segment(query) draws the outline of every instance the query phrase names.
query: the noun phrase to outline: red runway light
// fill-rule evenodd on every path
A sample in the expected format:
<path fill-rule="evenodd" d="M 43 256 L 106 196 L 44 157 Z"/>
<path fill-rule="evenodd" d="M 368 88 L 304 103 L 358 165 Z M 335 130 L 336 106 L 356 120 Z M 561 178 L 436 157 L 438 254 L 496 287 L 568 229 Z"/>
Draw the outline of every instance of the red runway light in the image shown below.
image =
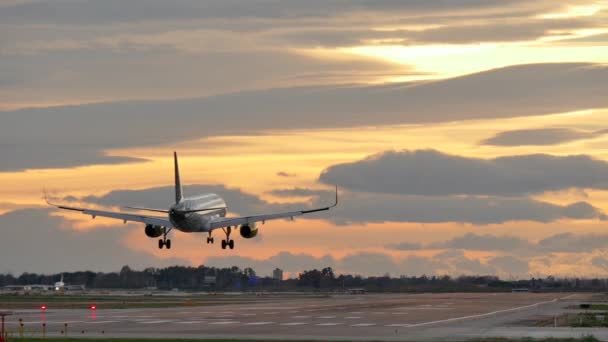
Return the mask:
<path fill-rule="evenodd" d="M 95 305 L 91 305 L 90 308 L 92 310 L 96 310 L 96 306 Z"/>
<path fill-rule="evenodd" d="M 47 310 L 47 306 L 45 305 L 41 305 L 40 309 L 44 311 Z"/>

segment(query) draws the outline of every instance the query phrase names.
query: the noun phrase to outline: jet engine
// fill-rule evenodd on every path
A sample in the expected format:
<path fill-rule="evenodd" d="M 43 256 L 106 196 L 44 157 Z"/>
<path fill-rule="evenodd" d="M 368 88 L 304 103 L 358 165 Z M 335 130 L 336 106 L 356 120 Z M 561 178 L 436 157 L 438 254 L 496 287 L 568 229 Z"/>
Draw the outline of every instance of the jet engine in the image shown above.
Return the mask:
<path fill-rule="evenodd" d="M 163 228 L 162 226 L 158 226 L 149 224 L 145 226 L 145 235 L 151 238 L 156 238 L 162 235 L 163 233 Z"/>
<path fill-rule="evenodd" d="M 258 234 L 258 230 L 254 223 L 250 224 L 246 224 L 241 226 L 239 230 L 241 237 L 249 239 L 254 237 Z"/>

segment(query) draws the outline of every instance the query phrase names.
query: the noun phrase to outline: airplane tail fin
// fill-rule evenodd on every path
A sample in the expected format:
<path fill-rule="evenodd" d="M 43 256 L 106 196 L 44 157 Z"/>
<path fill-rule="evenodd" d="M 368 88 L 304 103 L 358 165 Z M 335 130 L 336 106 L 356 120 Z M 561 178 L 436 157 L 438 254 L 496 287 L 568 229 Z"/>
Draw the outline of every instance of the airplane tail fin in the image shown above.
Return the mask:
<path fill-rule="evenodd" d="M 177 152 L 174 152 L 174 158 L 175 178 L 175 195 L 176 203 L 180 203 L 183 198 L 182 191 L 182 187 L 180 177 L 178 161 Z"/>

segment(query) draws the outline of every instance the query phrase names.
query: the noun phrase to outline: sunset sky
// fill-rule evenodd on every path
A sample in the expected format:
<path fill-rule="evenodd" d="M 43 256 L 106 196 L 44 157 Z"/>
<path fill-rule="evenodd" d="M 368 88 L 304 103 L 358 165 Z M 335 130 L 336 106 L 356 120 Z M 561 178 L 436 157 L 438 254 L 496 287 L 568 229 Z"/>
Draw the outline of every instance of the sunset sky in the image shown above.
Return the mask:
<path fill-rule="evenodd" d="M 305 269 L 331 266 L 339 272 L 368 275 L 495 274 L 505 278 L 541 276 L 608 276 L 608 2 L 602 1 L 453 0 L 449 1 L 407 0 L 202 0 L 0 0 L 0 262 L 0 272 L 116 271 L 127 264 L 134 268 L 191 265 L 252 267 L 265 276 L 276 266 L 293 275 Z M 115 210 L 124 204 L 164 208 L 172 204 L 172 152 L 178 150 L 186 195 L 213 191 L 227 200 L 232 215 L 258 214 L 330 204 L 334 183 L 340 187 L 341 202 L 337 210 L 289 221 L 268 221 L 254 240 L 236 239 L 236 250 L 220 249 L 221 231 L 215 231 L 216 245 L 205 244 L 206 235 L 172 232 L 172 250 L 159 250 L 156 241 L 145 236 L 142 226 L 58 211 L 44 204 L 41 189 L 46 188 L 57 202 Z"/>

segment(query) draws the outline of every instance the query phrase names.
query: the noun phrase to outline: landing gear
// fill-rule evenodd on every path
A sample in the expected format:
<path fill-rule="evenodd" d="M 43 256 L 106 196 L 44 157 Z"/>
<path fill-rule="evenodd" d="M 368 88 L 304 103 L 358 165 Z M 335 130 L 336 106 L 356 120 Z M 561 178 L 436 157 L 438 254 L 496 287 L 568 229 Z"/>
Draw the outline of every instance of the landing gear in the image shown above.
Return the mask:
<path fill-rule="evenodd" d="M 207 238 L 207 244 L 212 244 L 214 243 L 214 239 L 211 235 L 211 232 L 209 232 L 209 236 Z"/>
<path fill-rule="evenodd" d="M 166 249 L 171 249 L 171 240 L 166 238 L 169 231 L 164 227 L 163 234 L 163 238 L 158 240 L 158 248 L 161 249 L 164 247 L 168 248 Z"/>
<path fill-rule="evenodd" d="M 229 247 L 230 249 L 234 249 L 234 240 L 231 240 L 230 237 L 231 231 L 231 227 L 227 227 L 224 231 L 226 234 L 226 239 L 221 241 L 223 242 L 221 244 L 222 249 L 226 249 L 226 247 Z"/>

